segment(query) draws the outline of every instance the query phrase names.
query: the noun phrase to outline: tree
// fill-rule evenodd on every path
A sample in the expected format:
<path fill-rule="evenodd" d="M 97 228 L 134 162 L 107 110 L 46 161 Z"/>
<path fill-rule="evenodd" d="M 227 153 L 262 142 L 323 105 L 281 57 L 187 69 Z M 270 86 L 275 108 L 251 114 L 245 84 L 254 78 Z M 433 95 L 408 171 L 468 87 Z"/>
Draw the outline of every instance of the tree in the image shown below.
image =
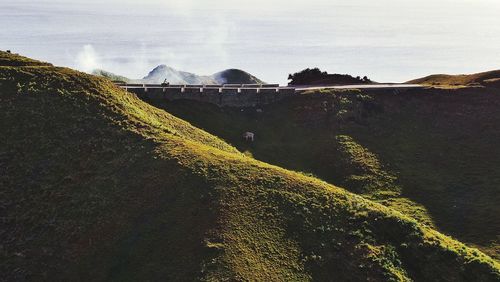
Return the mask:
<path fill-rule="evenodd" d="M 327 77 L 329 73 L 325 72 L 322 72 L 319 68 L 315 67 L 317 68 L 308 68 L 296 73 L 292 74 L 289 75 L 288 79 L 291 80 L 290 84 L 300 85 L 301 84 L 308 84 L 314 81 L 323 79 Z"/>
<path fill-rule="evenodd" d="M 288 80 L 291 80 L 290 85 L 344 85 L 360 83 L 368 83 L 372 81 L 365 75 L 362 79 L 360 76 L 354 77 L 348 74 L 329 74 L 325 71 L 322 71 L 318 68 L 308 68 L 290 75 L 289 73 Z"/>

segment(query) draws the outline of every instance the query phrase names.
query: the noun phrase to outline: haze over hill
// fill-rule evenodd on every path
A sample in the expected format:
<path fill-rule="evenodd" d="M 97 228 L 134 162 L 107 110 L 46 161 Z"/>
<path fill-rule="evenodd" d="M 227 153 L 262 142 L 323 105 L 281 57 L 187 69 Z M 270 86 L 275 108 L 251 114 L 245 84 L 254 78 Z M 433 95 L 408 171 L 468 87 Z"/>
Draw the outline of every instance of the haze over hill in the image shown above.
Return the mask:
<path fill-rule="evenodd" d="M 166 81 L 172 84 L 249 84 L 262 84 L 264 82 L 252 75 L 242 70 L 234 69 L 228 69 L 209 76 L 201 76 L 189 72 L 179 71 L 166 65 L 159 65 L 147 74 L 148 75 L 141 79 L 131 79 L 102 70 L 95 70 L 91 73 L 116 81 L 143 83 L 159 84 Z"/>
<path fill-rule="evenodd" d="M 67 69 L 53 67 L 22 57 L 0 52 L 0 128 L 4 134 L 0 140 L 0 164 L 5 173 L 0 174 L 2 215 L 0 239 L 2 243 L 0 272 L 6 281 L 33 280 L 100 281 L 191 280 L 301 281 L 337 279 L 342 281 L 391 280 L 444 281 L 499 281 L 500 266 L 491 258 L 400 213 L 312 177 L 267 164 L 246 156 L 221 139 L 142 101 L 106 80 Z"/>
<path fill-rule="evenodd" d="M 117 82 L 125 82 L 127 83 L 132 82 L 132 79 L 130 79 L 126 77 L 109 72 L 105 70 L 100 69 L 96 69 L 92 71 L 92 74 L 97 76 L 104 77 L 112 81 Z"/>

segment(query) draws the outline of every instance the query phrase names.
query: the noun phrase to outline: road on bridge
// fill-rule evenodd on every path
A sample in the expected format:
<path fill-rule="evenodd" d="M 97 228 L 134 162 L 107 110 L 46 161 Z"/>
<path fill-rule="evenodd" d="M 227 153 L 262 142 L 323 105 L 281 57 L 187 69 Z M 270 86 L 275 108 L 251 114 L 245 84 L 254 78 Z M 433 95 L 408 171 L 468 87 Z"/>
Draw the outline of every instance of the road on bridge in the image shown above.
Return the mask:
<path fill-rule="evenodd" d="M 322 90 L 320 89 L 414 89 L 423 88 L 427 87 L 422 85 L 416 84 L 406 84 L 388 83 L 383 84 L 369 84 L 347 85 L 328 86 L 310 85 L 300 85 L 294 86 L 294 85 L 275 87 L 271 87 L 278 89 L 289 88 L 293 88 L 297 91 Z M 169 86 L 145 84 L 146 85 L 138 85 L 136 84 L 128 85 L 118 85 L 123 88 L 138 89 L 142 88 L 157 89 L 164 88 Z M 246 88 L 246 87 L 231 87 L 234 88 Z M 189 88 L 193 86 L 187 85 L 185 86 Z M 210 85 L 206 85 L 206 87 L 210 87 Z M 260 88 L 259 86 L 255 88 Z M 254 87 L 247 87 L 250 88 Z"/>
<path fill-rule="evenodd" d="M 424 88 L 425 86 L 417 84 L 361 84 L 357 85 L 352 85 L 330 86 L 304 85 L 296 86 L 288 86 L 293 87 L 298 91 L 318 90 L 323 89 L 398 89 L 405 88 L 403 89 L 412 88 Z"/>

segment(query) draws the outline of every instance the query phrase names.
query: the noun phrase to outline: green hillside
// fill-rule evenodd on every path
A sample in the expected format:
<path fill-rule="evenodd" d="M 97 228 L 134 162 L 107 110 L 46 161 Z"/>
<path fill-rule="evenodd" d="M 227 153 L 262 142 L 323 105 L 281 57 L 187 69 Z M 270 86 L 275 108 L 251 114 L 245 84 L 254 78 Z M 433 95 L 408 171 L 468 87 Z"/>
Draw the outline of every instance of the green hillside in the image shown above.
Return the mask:
<path fill-rule="evenodd" d="M 465 86 L 470 85 L 475 86 L 480 85 L 487 86 L 492 84 L 498 87 L 500 83 L 498 83 L 498 79 L 500 79 L 500 70 L 494 70 L 496 71 L 491 71 L 473 74 L 447 75 L 449 74 L 438 74 L 432 75 L 410 81 L 406 83 L 417 84 L 429 85 L 442 86 Z"/>
<path fill-rule="evenodd" d="M 305 172 L 396 209 L 428 225 L 482 250 L 500 260 L 500 242 L 497 234 L 500 229 L 500 170 L 500 151 L 496 140 L 500 140 L 500 101 L 496 90 L 485 89 L 435 90 L 412 90 L 404 94 L 380 91 L 373 93 L 354 91 L 341 91 L 308 93 L 281 103 L 262 107 L 262 114 L 253 109 L 221 109 L 215 106 L 185 101 L 160 104 L 158 106 L 222 138 L 257 159 L 291 169 Z M 256 133 L 256 142 L 249 144 L 240 139 L 241 132 L 250 131 Z"/>
<path fill-rule="evenodd" d="M 184 281 L 200 280 L 283 281 L 335 280 L 344 281 L 499 281 L 500 266 L 490 258 L 395 211 L 311 177 L 257 161 L 240 153 L 222 140 L 147 104 L 103 79 L 62 68 L 41 65 L 37 62 L 0 52 L 0 126 L 1 210 L 2 215 L 0 265 L 1 279 L 7 281 Z M 18 60 L 23 61 L 23 66 L 13 67 Z"/>

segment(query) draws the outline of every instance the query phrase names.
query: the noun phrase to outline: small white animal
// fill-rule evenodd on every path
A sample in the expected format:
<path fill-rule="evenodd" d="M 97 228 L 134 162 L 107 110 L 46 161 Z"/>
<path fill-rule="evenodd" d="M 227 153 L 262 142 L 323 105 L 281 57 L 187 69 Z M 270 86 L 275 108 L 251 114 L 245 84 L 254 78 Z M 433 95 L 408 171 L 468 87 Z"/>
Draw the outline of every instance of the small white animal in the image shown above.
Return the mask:
<path fill-rule="evenodd" d="M 243 138 L 247 141 L 249 141 L 254 142 L 255 134 L 251 132 L 246 132 L 243 134 Z"/>

